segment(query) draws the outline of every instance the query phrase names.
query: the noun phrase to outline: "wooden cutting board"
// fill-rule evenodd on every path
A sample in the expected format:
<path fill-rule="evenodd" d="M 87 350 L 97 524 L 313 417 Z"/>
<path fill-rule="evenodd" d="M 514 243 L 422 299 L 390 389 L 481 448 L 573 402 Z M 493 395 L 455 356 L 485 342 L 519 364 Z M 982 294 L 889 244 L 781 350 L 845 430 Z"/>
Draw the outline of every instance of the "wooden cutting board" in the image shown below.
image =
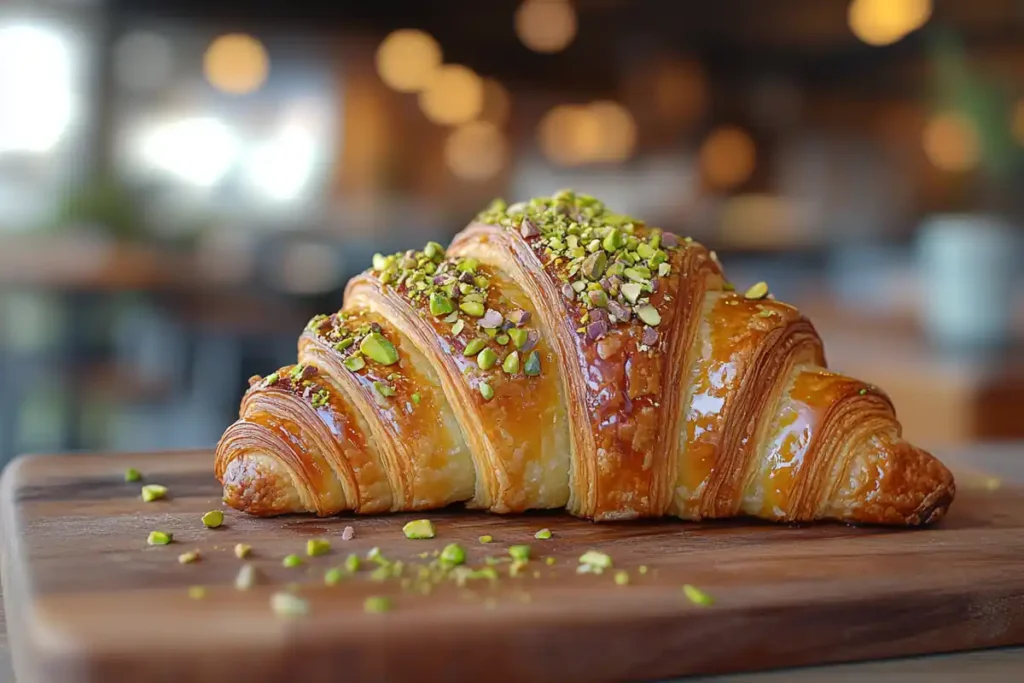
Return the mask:
<path fill-rule="evenodd" d="M 823 525 L 800 528 L 753 523 L 642 522 L 596 525 L 556 513 L 501 517 L 455 510 L 419 515 L 322 519 L 306 517 L 255 519 L 228 510 L 223 528 L 204 529 L 200 514 L 221 507 L 210 451 L 145 455 L 75 455 L 23 458 L 8 467 L 3 477 L 3 591 L 18 683 L 45 681 L 304 681 L 589 681 L 636 680 L 946 651 L 1024 643 L 1024 497 L 1016 487 L 960 472 L 958 497 L 947 520 L 936 528 L 916 532 Z M 429 596 L 402 589 L 398 579 L 374 583 L 365 571 L 331 588 L 323 585 L 324 570 L 377 545 L 389 559 L 406 561 L 408 577 L 420 554 L 454 542 L 465 545 L 471 563 L 482 567 L 485 556 L 502 556 L 510 544 L 529 543 L 536 556 L 557 558 L 554 566 L 535 559 L 519 577 L 509 578 L 505 563 L 498 582 L 440 583 Z M 591 547 L 605 552 L 632 577 L 630 585 L 616 586 L 612 574 L 577 575 L 578 556 Z M 273 615 L 270 596 L 289 585 L 311 605 L 308 617 L 290 620 Z M 246 593 L 233 588 L 241 563 L 232 552 L 237 542 L 250 543 L 262 583 Z M 130 465 L 171 490 L 168 499 L 144 504 L 138 484 L 124 483 L 123 472 Z M 333 552 L 291 569 L 282 566 L 283 555 L 303 552 L 308 538 L 329 538 Z M 408 541 L 400 529 L 409 518 L 428 516 L 436 522 L 436 539 Z M 394 609 L 384 614 L 364 613 L 363 602 L 370 595 L 391 595 Z M 689 582 L 715 599 L 707 608 L 691 603 L 680 588 Z M 174 544 L 148 548 L 145 537 L 154 528 L 174 532 Z M 179 565 L 179 553 L 199 548 L 199 563 Z M 533 533 L 544 526 L 554 531 L 551 540 L 534 540 Z M 206 598 L 190 599 L 188 588 L 206 586 Z M 347 524 L 355 528 L 355 539 L 340 539 Z M 477 542 L 483 533 L 494 536 L 492 545 Z"/>

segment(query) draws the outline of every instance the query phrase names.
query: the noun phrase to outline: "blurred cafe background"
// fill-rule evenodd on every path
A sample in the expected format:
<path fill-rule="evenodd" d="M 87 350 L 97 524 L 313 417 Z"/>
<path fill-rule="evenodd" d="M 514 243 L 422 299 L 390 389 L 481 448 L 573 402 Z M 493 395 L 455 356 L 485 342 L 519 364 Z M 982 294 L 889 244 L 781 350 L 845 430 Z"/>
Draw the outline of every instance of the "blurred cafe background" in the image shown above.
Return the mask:
<path fill-rule="evenodd" d="M 296 336 L 312 314 L 338 309 L 346 280 L 368 265 L 372 254 L 446 241 L 495 196 L 518 199 L 571 187 L 715 248 L 739 288 L 765 279 L 779 298 L 801 305 L 823 335 L 831 366 L 882 385 L 894 399 L 908 436 L 928 447 L 1024 437 L 1024 255 L 1024 0 L 246 0 L 4 0 L 0 10 L 0 463 L 24 451 L 198 448 L 212 445 L 233 418 L 248 377 L 294 360 Z"/>

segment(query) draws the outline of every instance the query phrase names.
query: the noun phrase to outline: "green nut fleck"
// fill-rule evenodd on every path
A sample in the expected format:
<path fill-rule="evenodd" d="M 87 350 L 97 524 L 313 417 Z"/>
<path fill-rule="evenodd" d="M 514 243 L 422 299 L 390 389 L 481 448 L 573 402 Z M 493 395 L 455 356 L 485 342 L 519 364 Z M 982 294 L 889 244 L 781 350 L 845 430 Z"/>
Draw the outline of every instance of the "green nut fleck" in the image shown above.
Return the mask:
<path fill-rule="evenodd" d="M 486 382 L 479 382 L 478 388 L 482 396 L 485 400 L 490 401 L 494 396 L 494 391 L 492 387 Z"/>
<path fill-rule="evenodd" d="M 370 596 L 365 599 L 364 604 L 364 612 L 369 613 L 383 613 L 389 611 L 391 608 L 391 602 L 389 598 L 385 596 Z"/>
<path fill-rule="evenodd" d="M 521 348 L 528 341 L 528 331 L 520 328 L 513 328 L 508 331 L 508 334 L 517 349 Z"/>
<path fill-rule="evenodd" d="M 646 260 L 651 258 L 656 254 L 656 250 L 646 243 L 639 243 L 636 248 L 636 252 L 640 258 Z"/>
<path fill-rule="evenodd" d="M 683 587 L 684 593 L 689 600 L 696 605 L 701 606 L 709 606 L 713 603 L 713 599 L 706 593 L 694 586 L 686 583 Z"/>
<path fill-rule="evenodd" d="M 514 545 L 509 547 L 508 551 L 510 556 L 515 560 L 520 562 L 524 562 L 530 559 L 530 545 Z"/>
<path fill-rule="evenodd" d="M 426 244 L 423 251 L 426 256 L 432 260 L 439 261 L 443 260 L 445 253 L 444 247 L 437 242 L 431 241 Z"/>
<path fill-rule="evenodd" d="M 477 363 L 481 370 L 488 370 L 494 366 L 497 361 L 497 355 L 491 348 L 484 348 L 477 356 Z"/>
<path fill-rule="evenodd" d="M 464 549 L 458 544 L 448 544 L 442 551 L 439 559 L 444 565 L 454 566 L 463 564 L 466 559 L 466 554 Z"/>
<path fill-rule="evenodd" d="M 365 361 L 361 355 L 351 355 L 343 361 L 343 365 L 349 370 L 354 372 L 363 369 L 365 366 Z"/>
<path fill-rule="evenodd" d="M 451 329 L 453 336 L 457 336 L 463 331 L 465 324 L 462 319 L 458 319 L 454 324 Z"/>
<path fill-rule="evenodd" d="M 482 317 L 486 311 L 483 303 L 475 301 L 462 301 L 459 306 L 460 310 L 473 317 Z"/>
<path fill-rule="evenodd" d="M 487 343 L 483 338 L 475 338 L 467 344 L 463 352 L 463 356 L 468 357 L 472 357 L 474 356 L 484 349 Z"/>
<path fill-rule="evenodd" d="M 535 538 L 541 540 L 546 540 L 552 538 L 552 533 L 549 529 L 545 528 L 540 530 L 535 533 Z"/>
<path fill-rule="evenodd" d="M 146 502 L 151 502 L 162 499 L 166 496 L 168 489 L 162 485 L 153 484 L 149 485 L 146 485 L 141 488 L 142 499 Z"/>
<path fill-rule="evenodd" d="M 128 468 L 124 474 L 124 480 L 127 482 L 136 482 L 142 479 L 142 475 L 138 470 L 134 468 Z"/>
<path fill-rule="evenodd" d="M 653 327 L 659 325 L 661 321 L 661 316 L 655 308 L 649 304 L 644 304 L 635 309 L 637 315 L 643 322 Z"/>
<path fill-rule="evenodd" d="M 328 586 L 333 586 L 339 583 L 345 576 L 344 572 L 341 568 L 335 567 L 327 570 L 324 576 L 324 583 Z"/>
<path fill-rule="evenodd" d="M 432 315 L 436 317 L 440 317 L 448 314 L 454 311 L 454 306 L 451 300 L 443 293 L 439 291 L 435 291 L 430 295 L 429 304 L 429 308 Z"/>
<path fill-rule="evenodd" d="M 635 304 L 642 292 L 642 288 L 638 283 L 632 282 L 621 284 L 620 290 L 622 294 L 631 304 Z"/>
<path fill-rule="evenodd" d="M 394 345 L 378 332 L 370 332 L 363 340 L 360 344 L 359 349 L 362 354 L 383 365 L 391 365 L 397 362 L 399 358 L 398 353 Z"/>
<path fill-rule="evenodd" d="M 524 367 L 524 373 L 529 376 L 536 376 L 540 374 L 541 370 L 541 364 L 539 354 L 535 349 L 527 357 Z"/>
<path fill-rule="evenodd" d="M 290 554 L 283 558 L 282 563 L 284 567 L 290 568 L 294 568 L 300 566 L 303 562 L 302 558 L 295 554 Z"/>
<path fill-rule="evenodd" d="M 611 253 L 622 247 L 625 241 L 623 234 L 617 229 L 611 229 L 605 236 L 602 242 L 602 246 L 605 251 Z"/>
<path fill-rule="evenodd" d="M 174 536 L 169 532 L 157 531 L 153 531 L 148 535 L 147 542 L 148 545 L 166 545 L 172 542 Z"/>
<path fill-rule="evenodd" d="M 403 527 L 403 531 L 406 537 L 410 539 L 429 539 L 435 537 L 435 531 L 431 521 L 427 519 L 421 519 L 408 522 Z"/>
<path fill-rule="evenodd" d="M 216 528 L 222 525 L 224 518 L 223 512 L 219 510 L 213 510 L 204 514 L 201 519 L 205 527 L 212 528 Z"/>
<path fill-rule="evenodd" d="M 581 269 L 583 274 L 589 279 L 593 281 L 599 280 L 603 275 L 607 267 L 608 262 L 606 254 L 601 250 L 590 255 L 583 261 Z"/>
<path fill-rule="evenodd" d="M 313 557 L 327 554 L 330 550 L 330 542 L 324 539 L 309 539 L 307 542 L 306 551 L 308 556 Z"/>
<path fill-rule="evenodd" d="M 351 554 L 347 556 L 344 565 L 346 570 L 353 573 L 359 570 L 360 566 L 360 558 L 355 554 Z"/>
<path fill-rule="evenodd" d="M 502 367 L 505 373 L 513 375 L 519 371 L 520 367 L 520 361 L 518 351 L 512 351 L 503 362 Z"/>

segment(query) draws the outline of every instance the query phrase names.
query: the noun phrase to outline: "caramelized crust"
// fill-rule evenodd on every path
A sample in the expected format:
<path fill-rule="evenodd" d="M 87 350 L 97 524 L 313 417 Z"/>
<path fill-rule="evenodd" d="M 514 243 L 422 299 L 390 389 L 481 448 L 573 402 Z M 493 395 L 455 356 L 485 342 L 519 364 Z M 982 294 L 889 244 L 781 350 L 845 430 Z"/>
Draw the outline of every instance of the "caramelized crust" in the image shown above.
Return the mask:
<path fill-rule="evenodd" d="M 952 476 L 938 460 L 902 440 L 893 407 L 880 389 L 827 370 L 821 341 L 810 322 L 791 306 L 774 300 L 763 282 L 742 295 L 732 290 L 714 254 L 701 245 L 607 210 L 593 198 L 565 192 L 510 207 L 497 203 L 457 236 L 448 250 L 433 242 L 422 250 L 375 257 L 373 267 L 349 282 L 340 312 L 314 318 L 299 339 L 299 364 L 253 380 L 236 421 L 218 444 L 216 472 L 230 505 L 254 514 L 372 512 L 438 508 L 456 502 L 501 513 L 563 507 L 596 521 L 674 515 L 688 520 L 749 515 L 776 521 L 838 520 L 853 523 L 920 525 L 941 519 L 956 493 Z"/>

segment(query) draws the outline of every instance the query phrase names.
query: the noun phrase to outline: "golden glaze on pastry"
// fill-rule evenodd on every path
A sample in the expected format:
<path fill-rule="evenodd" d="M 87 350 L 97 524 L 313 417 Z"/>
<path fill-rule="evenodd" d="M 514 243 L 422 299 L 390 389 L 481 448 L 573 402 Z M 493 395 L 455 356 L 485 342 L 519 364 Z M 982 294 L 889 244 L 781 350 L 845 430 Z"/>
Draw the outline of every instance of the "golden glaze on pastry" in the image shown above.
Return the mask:
<path fill-rule="evenodd" d="M 842 520 L 849 523 L 930 524 L 944 514 L 956 492 L 952 476 L 938 460 L 902 440 L 892 404 L 879 388 L 828 371 L 820 340 L 809 320 L 759 287 L 743 295 L 732 290 L 715 256 L 701 245 L 609 211 L 598 200 L 568 191 L 508 207 L 499 201 L 456 237 L 448 250 L 433 242 L 422 250 L 375 257 L 373 267 L 349 282 L 341 312 L 314 318 L 300 337 L 298 364 L 252 380 L 237 420 L 218 444 L 216 470 L 229 505 L 254 514 L 376 512 L 439 508 L 454 502 L 502 513 L 557 507 L 596 521 L 672 515 L 687 519 L 751 516 L 780 521 Z"/>

